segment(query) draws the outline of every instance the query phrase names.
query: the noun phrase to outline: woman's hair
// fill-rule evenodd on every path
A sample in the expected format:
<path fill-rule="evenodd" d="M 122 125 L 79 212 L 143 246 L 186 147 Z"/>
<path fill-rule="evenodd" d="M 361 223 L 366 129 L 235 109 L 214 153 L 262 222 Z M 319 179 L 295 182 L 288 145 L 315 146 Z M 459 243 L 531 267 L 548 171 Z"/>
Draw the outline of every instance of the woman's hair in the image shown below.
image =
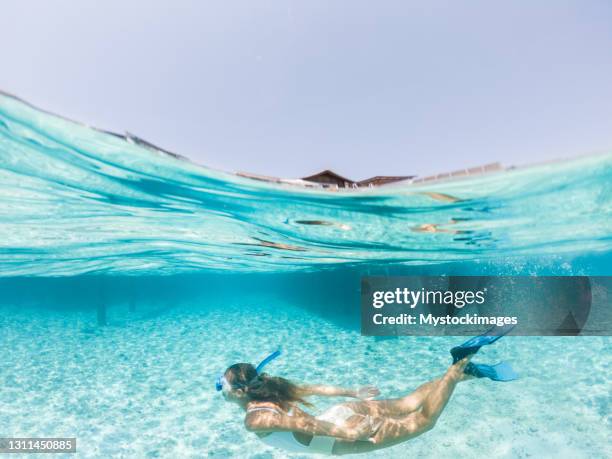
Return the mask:
<path fill-rule="evenodd" d="M 254 366 L 248 363 L 238 363 L 229 367 L 225 373 L 229 383 L 234 388 L 240 388 L 244 390 L 249 400 L 258 401 L 267 401 L 276 403 L 286 409 L 292 404 L 299 403 L 308 406 L 313 406 L 303 398 L 304 392 L 300 387 L 285 378 L 269 376 L 265 373 L 258 374 Z"/>

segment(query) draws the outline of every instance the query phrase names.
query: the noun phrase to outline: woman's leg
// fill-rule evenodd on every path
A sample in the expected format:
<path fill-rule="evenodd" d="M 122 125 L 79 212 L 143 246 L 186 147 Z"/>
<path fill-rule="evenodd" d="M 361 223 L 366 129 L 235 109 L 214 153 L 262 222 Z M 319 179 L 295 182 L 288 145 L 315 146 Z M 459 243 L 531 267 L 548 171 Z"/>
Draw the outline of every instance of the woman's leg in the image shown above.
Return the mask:
<path fill-rule="evenodd" d="M 451 366 L 444 376 L 431 385 L 427 396 L 422 403 L 420 411 L 415 411 L 401 418 L 384 418 L 380 428 L 373 438 L 373 442 L 350 442 L 336 441 L 334 448 L 334 454 L 345 454 L 365 452 L 388 447 L 415 437 L 433 428 L 451 396 L 458 382 L 463 379 L 463 370 L 469 361 L 468 357 Z"/>
<path fill-rule="evenodd" d="M 381 404 L 383 409 L 387 416 L 396 417 L 402 417 L 407 415 L 420 409 L 433 390 L 438 386 L 442 378 L 438 378 L 420 386 L 413 392 L 403 397 L 396 399 L 383 400 Z"/>
<path fill-rule="evenodd" d="M 425 400 L 442 379 L 438 378 L 429 382 L 425 383 L 420 386 L 413 392 L 403 397 L 392 399 L 366 401 L 346 402 L 345 404 L 358 414 L 367 415 L 374 417 L 402 417 L 420 409 Z"/>

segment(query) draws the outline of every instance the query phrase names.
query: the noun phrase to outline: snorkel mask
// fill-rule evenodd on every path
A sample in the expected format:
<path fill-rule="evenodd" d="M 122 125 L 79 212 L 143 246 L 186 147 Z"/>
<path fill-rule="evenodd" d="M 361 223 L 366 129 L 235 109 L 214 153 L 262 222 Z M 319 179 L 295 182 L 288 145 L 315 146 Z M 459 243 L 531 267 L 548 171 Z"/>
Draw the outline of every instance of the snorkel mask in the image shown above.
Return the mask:
<path fill-rule="evenodd" d="M 257 365 L 256 369 L 256 373 L 259 375 L 265 366 L 273 360 L 281 355 L 281 350 L 279 349 L 269 355 Z M 223 373 L 216 378 L 215 385 L 216 391 L 222 391 L 224 383 L 230 385 Z"/>

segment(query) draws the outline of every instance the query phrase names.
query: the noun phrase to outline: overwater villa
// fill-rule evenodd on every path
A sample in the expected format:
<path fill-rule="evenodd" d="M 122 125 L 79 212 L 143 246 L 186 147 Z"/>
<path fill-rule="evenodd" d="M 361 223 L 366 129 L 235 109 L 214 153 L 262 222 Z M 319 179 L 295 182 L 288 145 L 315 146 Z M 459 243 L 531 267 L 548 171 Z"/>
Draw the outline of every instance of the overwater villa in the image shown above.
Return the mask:
<path fill-rule="evenodd" d="M 409 181 L 415 178 L 415 176 L 376 176 L 360 181 L 350 179 L 340 175 L 330 170 L 325 170 L 318 173 L 305 177 L 297 179 L 287 179 L 267 176 L 238 171 L 237 175 L 248 178 L 267 182 L 291 184 L 312 188 L 321 188 L 333 190 L 340 189 L 352 189 L 368 187 L 370 188 L 402 181 Z"/>
<path fill-rule="evenodd" d="M 450 179 L 458 177 L 499 171 L 505 168 L 498 162 L 466 169 L 462 169 L 451 172 L 438 174 L 424 177 L 418 177 L 414 175 L 400 176 L 374 176 L 370 178 L 358 181 L 347 178 L 331 170 L 324 170 L 318 173 L 298 179 L 292 179 L 280 178 L 244 172 L 237 172 L 236 175 L 251 179 L 268 182 L 295 185 L 310 188 L 321 188 L 331 190 L 370 188 L 400 183 L 416 183 Z"/>

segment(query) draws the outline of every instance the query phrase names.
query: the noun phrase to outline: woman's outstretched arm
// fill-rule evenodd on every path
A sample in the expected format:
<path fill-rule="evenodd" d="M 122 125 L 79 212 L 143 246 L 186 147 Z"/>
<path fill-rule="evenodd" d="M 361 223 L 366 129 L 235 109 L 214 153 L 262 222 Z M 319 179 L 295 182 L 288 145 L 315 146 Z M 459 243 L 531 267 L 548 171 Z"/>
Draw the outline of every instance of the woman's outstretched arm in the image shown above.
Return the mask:
<path fill-rule="evenodd" d="M 380 392 L 375 386 L 366 386 L 356 389 L 350 389 L 328 385 L 304 385 L 299 387 L 305 396 L 333 396 L 348 397 L 364 399 L 370 399 L 379 396 Z"/>

